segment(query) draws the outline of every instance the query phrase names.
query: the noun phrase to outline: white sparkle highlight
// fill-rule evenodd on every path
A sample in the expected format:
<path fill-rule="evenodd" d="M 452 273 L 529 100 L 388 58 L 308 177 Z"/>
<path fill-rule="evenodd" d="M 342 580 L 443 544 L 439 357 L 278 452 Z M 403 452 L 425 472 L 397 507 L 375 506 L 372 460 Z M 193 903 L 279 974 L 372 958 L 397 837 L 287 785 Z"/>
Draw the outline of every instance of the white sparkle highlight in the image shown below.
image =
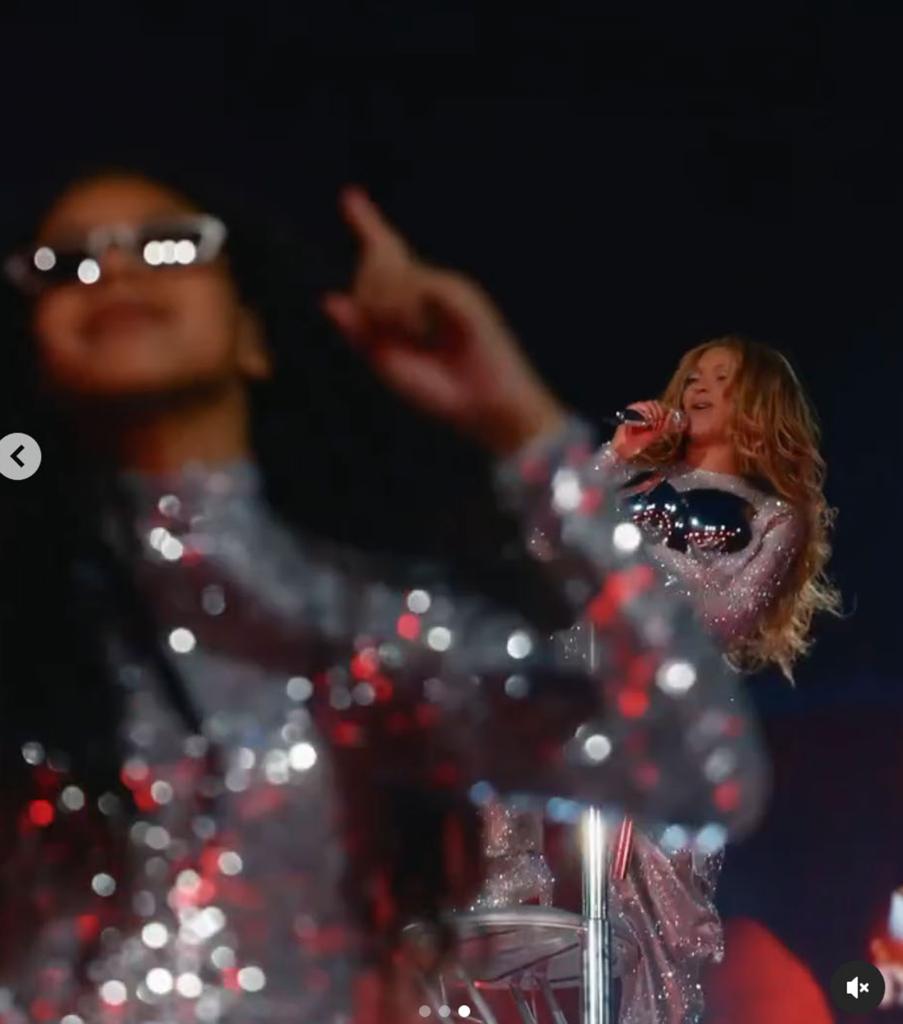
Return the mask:
<path fill-rule="evenodd" d="M 159 266 L 162 261 L 161 243 L 157 240 L 151 240 L 146 243 L 143 250 L 143 258 L 146 263 L 151 266 Z"/>
<path fill-rule="evenodd" d="M 148 828 L 145 834 L 144 839 L 145 844 L 152 849 L 158 851 L 162 851 L 168 847 L 171 838 L 169 833 L 164 827 L 157 825 L 153 825 Z"/>
<path fill-rule="evenodd" d="M 234 967 L 236 962 L 235 952 L 229 947 L 225 946 L 218 946 L 212 952 L 210 958 L 212 964 L 220 970 L 226 970 Z"/>
<path fill-rule="evenodd" d="M 174 794 L 172 786 L 167 782 L 163 780 L 156 780 L 151 787 L 151 795 L 155 802 L 161 805 L 169 803 L 172 799 Z"/>
<path fill-rule="evenodd" d="M 78 786 L 72 785 L 65 787 L 61 795 L 61 802 L 66 809 L 74 812 L 82 809 L 85 804 L 85 796 L 82 790 Z"/>
<path fill-rule="evenodd" d="M 635 524 L 627 522 L 623 522 L 616 525 L 613 532 L 613 542 L 616 549 L 620 552 L 625 554 L 629 554 L 637 551 L 642 542 L 642 535 L 640 530 Z"/>
<path fill-rule="evenodd" d="M 317 752 L 313 745 L 308 742 L 302 742 L 293 745 L 290 749 L 289 754 L 290 767 L 296 771 L 306 771 L 313 767 L 317 761 Z"/>
<path fill-rule="evenodd" d="M 432 601 L 428 592 L 421 589 L 415 589 L 408 594 L 406 603 L 409 610 L 416 614 L 423 614 L 430 609 Z"/>
<path fill-rule="evenodd" d="M 290 774 L 290 762 L 288 753 L 281 749 L 273 749 L 268 751 L 264 759 L 264 773 L 268 781 L 273 785 L 284 785 L 289 782 Z"/>
<path fill-rule="evenodd" d="M 150 970 L 147 975 L 145 980 L 149 991 L 155 995 L 166 995 L 173 991 L 174 981 L 172 974 L 164 968 L 158 967 Z"/>
<path fill-rule="evenodd" d="M 312 696 L 314 689 L 312 682 L 306 677 L 291 677 L 287 682 L 286 689 L 287 694 L 291 700 L 299 702 L 305 701 Z"/>
<path fill-rule="evenodd" d="M 203 984 L 200 978 L 195 974 L 187 972 L 180 975 L 176 981 L 176 990 L 181 997 L 189 999 L 195 999 L 201 996 L 203 989 Z"/>
<path fill-rule="evenodd" d="M 100 279 L 101 273 L 99 264 L 94 258 L 85 258 L 79 264 L 77 270 L 77 275 L 80 282 L 87 285 L 95 283 Z"/>
<path fill-rule="evenodd" d="M 583 489 L 577 472 L 572 469 L 562 468 L 555 473 L 552 480 L 553 504 L 556 511 L 565 513 L 574 511 L 579 508 L 583 497 Z"/>
<path fill-rule="evenodd" d="M 239 874 L 243 868 L 243 862 L 241 856 L 237 853 L 233 851 L 223 851 L 218 858 L 218 866 L 221 873 L 228 876 L 234 876 Z"/>
<path fill-rule="evenodd" d="M 110 980 L 101 985 L 99 992 L 101 1000 L 109 1006 L 114 1007 L 122 1006 L 126 1002 L 128 995 L 126 987 L 121 981 L 115 980 Z"/>
<path fill-rule="evenodd" d="M 193 633 L 188 629 L 183 627 L 179 627 L 170 631 L 169 638 L 169 644 L 173 651 L 184 654 L 189 653 L 196 647 L 196 639 Z"/>
<path fill-rule="evenodd" d="M 169 933 L 167 928 L 160 922 L 151 922 L 144 926 L 141 933 L 142 942 L 151 949 L 162 949 L 167 943 L 169 939 Z"/>
<path fill-rule="evenodd" d="M 194 242 L 188 239 L 183 239 L 176 242 L 174 249 L 174 256 L 175 262 L 184 265 L 188 265 L 194 262 L 197 256 L 197 248 Z"/>
<path fill-rule="evenodd" d="M 248 966 L 239 970 L 237 977 L 239 987 L 245 991 L 251 993 L 262 991 L 266 984 L 266 978 L 263 970 L 256 966 Z"/>
<path fill-rule="evenodd" d="M 727 832 L 723 826 L 713 823 L 705 826 L 699 831 L 695 838 L 695 846 L 698 851 L 705 855 L 714 853 L 722 849 L 727 841 Z"/>
<path fill-rule="evenodd" d="M 666 662 L 659 668 L 656 677 L 657 684 L 663 692 L 673 695 L 680 695 L 686 693 L 696 682 L 696 671 L 693 665 L 686 661 L 679 660 Z"/>
<path fill-rule="evenodd" d="M 584 752 L 587 758 L 595 763 L 600 763 L 608 758 L 612 751 L 612 744 L 608 737 L 600 733 L 594 733 L 586 738 L 583 745 Z"/>
<path fill-rule="evenodd" d="M 514 632 L 509 636 L 506 647 L 508 655 L 515 659 L 522 659 L 527 657 L 533 649 L 533 642 L 529 634 L 522 630 L 519 630 Z"/>
<path fill-rule="evenodd" d="M 56 256 L 53 250 L 46 246 L 42 246 L 35 251 L 33 258 L 34 266 L 41 271 L 49 271 L 55 266 L 57 261 Z"/>
<path fill-rule="evenodd" d="M 159 549 L 161 556 L 168 561 L 178 561 L 184 554 L 184 546 L 180 540 L 171 534 L 167 532 L 165 537 L 160 542 Z"/>
<path fill-rule="evenodd" d="M 91 887 L 96 894 L 102 897 L 110 897 L 116 890 L 116 883 L 112 876 L 102 872 L 97 874 L 92 878 Z"/>
<path fill-rule="evenodd" d="M 28 742 L 23 745 L 22 750 L 23 759 L 30 765 L 34 766 L 42 763 L 45 757 L 45 752 L 43 746 L 37 742 Z"/>

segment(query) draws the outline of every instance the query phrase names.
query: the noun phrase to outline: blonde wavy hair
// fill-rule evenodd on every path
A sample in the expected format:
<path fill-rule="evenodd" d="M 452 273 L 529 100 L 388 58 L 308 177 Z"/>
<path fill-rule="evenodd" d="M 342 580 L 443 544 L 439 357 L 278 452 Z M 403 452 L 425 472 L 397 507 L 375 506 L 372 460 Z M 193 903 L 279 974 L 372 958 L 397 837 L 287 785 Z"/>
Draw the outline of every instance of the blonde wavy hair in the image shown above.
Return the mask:
<path fill-rule="evenodd" d="M 790 680 L 794 663 L 811 648 L 811 620 L 817 612 L 840 613 L 840 594 L 825 573 L 831 551 L 830 536 L 835 514 L 824 497 L 825 462 L 819 450 L 820 432 L 816 417 L 803 387 L 787 358 L 773 348 L 732 334 L 707 341 L 684 354 L 661 400 L 671 408 L 681 408 L 688 377 L 693 373 L 702 354 L 716 347 L 734 352 L 738 362 L 733 384 L 733 410 L 731 434 L 740 474 L 786 500 L 805 518 L 804 542 L 796 556 L 779 595 L 761 617 L 754 631 L 727 652 L 732 664 L 747 672 L 775 663 Z M 681 459 L 686 440 L 670 438 L 651 446 L 641 457 L 650 465 L 662 466 Z"/>

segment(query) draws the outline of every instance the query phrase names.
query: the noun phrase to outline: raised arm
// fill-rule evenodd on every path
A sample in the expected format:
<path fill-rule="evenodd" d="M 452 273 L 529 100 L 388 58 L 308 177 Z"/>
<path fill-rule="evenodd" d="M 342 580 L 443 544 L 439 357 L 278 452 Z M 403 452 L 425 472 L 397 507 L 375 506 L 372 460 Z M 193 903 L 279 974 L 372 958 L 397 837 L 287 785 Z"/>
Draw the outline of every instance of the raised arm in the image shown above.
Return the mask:
<path fill-rule="evenodd" d="M 323 306 L 335 324 L 366 358 L 377 375 L 405 399 L 456 427 L 506 461 L 498 476 L 508 502 L 523 509 L 542 507 L 547 529 L 534 551 L 602 642 L 600 661 L 581 677 L 596 706 L 565 743 L 558 743 L 544 763 L 544 779 L 558 792 L 624 805 L 653 817 L 716 820 L 738 828 L 756 812 L 762 788 L 762 761 L 734 681 L 694 620 L 690 606 L 665 593 L 646 557 L 635 548 L 636 529 L 615 519 L 606 486 L 584 486 L 579 479 L 593 448 L 585 435 L 576 440 L 564 409 L 528 362 L 496 306 L 477 284 L 460 274 L 426 265 L 369 199 L 356 189 L 343 195 L 342 212 L 360 242 L 360 262 L 350 290 L 328 296 Z M 441 655 L 443 676 L 496 675 L 502 687 L 509 674 L 528 675 L 532 687 L 549 681 L 546 697 L 566 686 L 559 644 L 476 599 L 431 602 L 425 612 L 404 611 L 406 627 L 419 632 L 407 643 Z M 504 741 L 515 698 L 495 699 L 486 686 L 466 706 L 479 709 L 490 754 Z M 497 757 L 492 773 L 504 777 L 503 758 Z M 429 636 L 445 647 L 437 652 Z"/>

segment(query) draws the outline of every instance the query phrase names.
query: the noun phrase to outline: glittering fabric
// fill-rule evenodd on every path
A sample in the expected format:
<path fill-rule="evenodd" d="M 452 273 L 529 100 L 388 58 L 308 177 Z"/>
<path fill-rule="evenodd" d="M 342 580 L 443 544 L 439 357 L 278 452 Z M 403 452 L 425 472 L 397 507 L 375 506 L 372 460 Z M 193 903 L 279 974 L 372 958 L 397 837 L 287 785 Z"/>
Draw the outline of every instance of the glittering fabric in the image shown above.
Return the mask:
<path fill-rule="evenodd" d="M 530 903 L 546 906 L 552 906 L 555 879 L 543 853 L 543 814 L 539 810 L 521 807 L 499 799 L 492 799 L 481 808 L 484 833 L 485 881 L 471 906 L 471 910 L 488 910 Z"/>
<path fill-rule="evenodd" d="M 517 617 L 480 599 L 432 586 L 398 586 L 378 565 L 291 533 L 268 511 L 254 467 L 190 468 L 172 477 L 129 479 L 140 550 L 133 555 L 136 581 L 158 624 L 160 641 L 183 683 L 186 709 L 116 635 L 110 638 L 110 657 L 125 695 L 122 777 L 138 810 L 129 815 L 110 793 L 90 803 L 63 766 L 34 742 L 21 752 L 35 772 L 35 795 L 21 823 L 19 841 L 2 868 L 7 893 L 23 907 L 16 959 L 0 964 L 5 1020 L 105 1024 L 197 1021 L 239 1024 L 340 1024 L 351 1015 L 351 985 L 366 937 L 341 885 L 361 822 L 350 818 L 349 789 L 365 792 L 369 777 L 415 777 L 427 786 L 470 794 L 478 803 L 497 791 L 523 790 L 539 801 L 564 796 L 628 808 L 639 815 L 735 830 L 747 826 L 760 805 L 763 773 L 759 746 L 729 676 L 682 603 L 662 593 L 642 554 L 619 543 L 605 491 L 587 491 L 584 504 L 561 503 L 560 476 L 584 465 L 592 449 L 578 430 L 501 468 L 500 484 L 508 502 L 532 518 L 541 503 L 557 520 L 560 570 L 604 641 L 595 673 L 568 663 L 559 648 Z M 113 840 L 105 845 L 89 823 L 101 815 Z M 713 757 L 725 768 L 712 776 Z"/>
<path fill-rule="evenodd" d="M 639 467 L 619 459 L 610 446 L 603 446 L 589 475 L 603 474 L 611 487 L 627 487 L 621 502 L 647 538 L 646 550 L 667 575 L 667 584 L 690 598 L 706 628 L 726 647 L 744 636 L 777 596 L 802 541 L 802 519 L 788 503 L 757 488 L 741 477 L 697 469 L 678 463 L 659 472 L 652 479 L 630 486 Z M 622 977 L 622 1024 L 688 1024 L 701 1020 L 704 1008 L 700 979 L 705 962 L 723 957 L 723 935 L 713 898 L 724 851 L 693 855 L 666 833 L 667 843 L 640 830 L 636 833 L 627 877 L 610 884 L 611 907 L 619 930 L 629 932 L 640 953 L 635 968 Z M 737 500 L 733 503 L 711 501 L 714 492 Z"/>
<path fill-rule="evenodd" d="M 625 879 L 609 879 L 610 911 L 614 933 L 623 938 L 632 952 L 627 963 L 614 965 L 621 982 L 620 1024 L 696 1024 L 703 1019 L 704 1001 L 700 981 L 702 969 L 709 960 L 720 960 L 724 952 L 721 923 L 714 904 L 715 888 L 723 857 L 722 849 L 707 854 L 691 847 L 690 836 L 634 830 L 630 863 Z"/>
<path fill-rule="evenodd" d="M 694 493 L 713 491 L 729 494 L 748 504 L 749 527 L 742 537 L 743 543 L 734 550 L 720 550 L 702 531 L 680 544 L 675 542 L 675 526 L 648 530 L 641 511 L 637 523 L 649 536 L 648 554 L 664 571 L 671 586 L 685 594 L 692 601 L 707 629 L 726 647 L 745 636 L 774 601 L 803 542 L 804 523 L 799 513 L 785 500 L 764 492 L 739 476 L 696 469 L 679 462 L 655 475 L 686 499 L 691 514 Z M 590 475 L 601 474 L 613 485 L 627 483 L 638 467 L 619 459 L 610 446 L 602 447 Z"/>
<path fill-rule="evenodd" d="M 625 521 L 620 526 L 622 543 L 629 548 L 642 542 L 651 559 L 666 573 L 666 585 L 689 598 L 708 631 L 725 646 L 744 636 L 777 595 L 802 539 L 802 520 L 789 504 L 756 488 L 739 476 L 696 470 L 680 463 L 635 482 L 642 467 L 621 460 L 607 444 L 577 474 L 561 468 L 553 479 L 553 504 L 578 508 L 598 486 L 618 494 Z M 609 879 L 609 901 L 616 950 L 630 950 L 614 968 L 621 981 L 619 1024 L 697 1024 L 705 1010 L 700 981 L 703 964 L 723 957 L 722 929 L 713 898 L 723 856 L 722 837 L 708 830 L 689 832 L 679 827 L 649 827 L 635 829 L 626 877 Z M 486 848 L 492 857 L 482 908 L 528 902 L 531 889 L 515 866 L 525 864 L 537 880 L 549 874 L 537 838 L 525 843 L 523 826 L 515 827 L 524 811 L 503 803 L 494 812 L 492 835 L 502 837 L 506 843 L 490 842 Z M 560 525 L 541 500 L 535 508 L 529 542 L 535 556 L 559 570 L 556 548 Z M 595 633 L 588 621 L 581 621 L 557 638 L 566 661 L 596 663 Z M 707 765 L 714 780 L 730 765 L 717 755 Z M 631 521 L 643 536 L 628 529 Z"/>

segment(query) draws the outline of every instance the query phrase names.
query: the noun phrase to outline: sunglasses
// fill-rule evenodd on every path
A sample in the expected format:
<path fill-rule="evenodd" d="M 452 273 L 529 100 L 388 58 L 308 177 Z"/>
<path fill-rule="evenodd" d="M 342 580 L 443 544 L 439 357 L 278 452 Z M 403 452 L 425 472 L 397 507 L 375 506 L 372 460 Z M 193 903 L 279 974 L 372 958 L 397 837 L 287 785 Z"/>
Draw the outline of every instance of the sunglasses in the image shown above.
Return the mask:
<path fill-rule="evenodd" d="M 92 285 L 102 278 L 101 258 L 114 246 L 142 265 L 154 269 L 174 268 L 210 264 L 221 253 L 227 234 L 226 226 L 218 218 L 208 215 L 196 215 L 150 221 L 140 224 L 122 224 L 102 226 L 93 229 L 84 236 L 54 245 L 33 246 L 11 255 L 4 265 L 5 274 L 10 281 L 24 292 L 34 295 L 53 287 L 72 284 Z"/>

